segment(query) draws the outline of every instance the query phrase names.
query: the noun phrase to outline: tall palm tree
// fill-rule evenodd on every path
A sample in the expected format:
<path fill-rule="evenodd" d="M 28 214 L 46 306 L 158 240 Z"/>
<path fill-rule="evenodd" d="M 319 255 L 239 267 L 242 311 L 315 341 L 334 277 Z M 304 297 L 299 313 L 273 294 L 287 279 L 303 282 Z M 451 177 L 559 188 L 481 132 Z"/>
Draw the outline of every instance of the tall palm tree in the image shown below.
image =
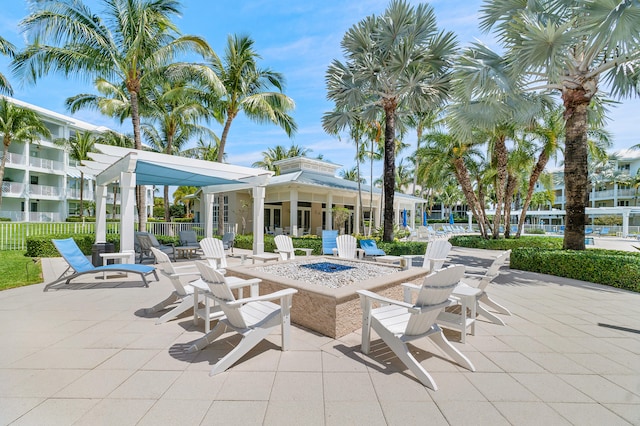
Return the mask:
<path fill-rule="evenodd" d="M 213 162 L 218 161 L 218 154 L 220 151 L 220 141 L 216 134 L 211 134 L 211 140 L 207 142 L 202 138 L 199 138 L 195 147 L 183 150 L 178 154 L 186 157 L 199 159 Z M 223 163 L 226 159 L 226 153 L 223 156 Z"/>
<path fill-rule="evenodd" d="M 487 31 L 493 30 L 503 46 L 505 53 L 505 62 L 513 74 L 526 76 L 525 91 L 553 91 L 560 94 L 564 106 L 565 132 L 565 155 L 564 172 L 566 195 L 566 225 L 563 245 L 565 249 L 584 250 L 585 203 L 588 184 L 587 157 L 588 107 L 599 91 L 607 88 L 612 96 L 623 98 L 637 93 L 640 76 L 640 28 L 637 24 L 640 13 L 640 2 L 625 0 L 578 0 L 562 2 L 552 0 L 531 2 L 516 0 L 486 0 L 482 8 L 481 28 Z"/>
<path fill-rule="evenodd" d="M 361 184 L 365 184 L 366 180 L 362 177 L 360 175 L 357 169 L 355 166 L 349 169 L 345 169 L 341 170 L 339 174 L 343 179 L 351 181 L 360 183 Z"/>
<path fill-rule="evenodd" d="M 103 16 L 96 14 L 80 0 L 52 0 L 32 3 L 33 10 L 20 24 L 30 43 L 25 49 L 17 55 L 13 63 L 14 70 L 28 81 L 34 81 L 52 71 L 61 72 L 67 76 L 81 76 L 85 78 L 101 78 L 108 81 L 119 81 L 124 85 L 130 108 L 130 113 L 136 150 L 142 148 L 140 125 L 139 100 L 144 79 L 154 75 L 156 71 L 170 64 L 177 55 L 190 51 L 210 54 L 211 49 L 204 39 L 194 36 L 181 36 L 172 19 L 180 14 L 180 2 L 176 0 L 101 0 L 104 10 Z M 145 192 L 138 186 L 137 195 L 138 203 L 139 229 L 145 229 L 146 220 L 145 207 Z"/>
<path fill-rule="evenodd" d="M 194 194 L 197 192 L 197 188 L 193 186 L 178 186 L 173 195 L 174 199 L 174 206 L 181 202 L 185 205 L 186 213 L 187 217 L 190 217 L 190 208 L 191 198 L 187 197 Z"/>
<path fill-rule="evenodd" d="M 67 139 L 59 139 L 53 142 L 57 144 L 57 145 L 62 146 L 69 150 L 69 157 L 78 162 L 82 166 L 82 161 L 90 160 L 89 153 L 96 151 L 95 147 L 96 139 L 95 135 L 87 131 L 76 134 Z M 80 171 L 80 218 L 82 218 L 84 214 L 84 190 L 84 174 L 81 168 Z"/>
<path fill-rule="evenodd" d="M 393 238 L 394 208 L 396 119 L 399 111 L 426 111 L 442 103 L 447 95 L 449 65 L 456 48 L 455 36 L 449 32 L 438 32 L 433 8 L 425 3 L 412 7 L 405 0 L 393 0 L 382 15 L 367 17 L 349 29 L 343 38 L 341 46 L 346 59 L 345 64 L 335 59 L 330 65 L 326 75 L 328 98 L 336 103 L 336 108 L 363 108 L 371 102 L 384 112 L 385 122 L 384 196 L 384 222 L 383 239 L 390 242 Z"/>
<path fill-rule="evenodd" d="M 303 156 L 306 157 L 309 152 L 311 152 L 311 149 L 298 146 L 299 145 L 292 144 L 288 149 L 281 145 L 277 145 L 269 148 L 265 151 L 262 151 L 263 159 L 255 162 L 251 166 L 261 168 L 275 172 L 276 176 L 280 174 L 280 170 L 278 166 L 274 164 L 277 161 L 285 159 Z"/>
<path fill-rule="evenodd" d="M 5 55 L 10 57 L 14 57 L 16 50 L 15 46 L 11 43 L 2 37 L 0 37 L 0 54 Z M 5 74 L 0 73 L 0 93 L 8 94 L 9 95 L 13 95 L 13 90 L 8 80 L 4 75 Z"/>
<path fill-rule="evenodd" d="M 51 133 L 36 113 L 30 109 L 22 108 L 11 103 L 5 97 L 0 97 L 0 134 L 2 134 L 3 147 L 2 156 L 0 163 L 0 208 L 2 203 L 2 185 L 9 148 L 12 142 L 16 141 L 29 143 L 43 137 L 51 137 Z"/>

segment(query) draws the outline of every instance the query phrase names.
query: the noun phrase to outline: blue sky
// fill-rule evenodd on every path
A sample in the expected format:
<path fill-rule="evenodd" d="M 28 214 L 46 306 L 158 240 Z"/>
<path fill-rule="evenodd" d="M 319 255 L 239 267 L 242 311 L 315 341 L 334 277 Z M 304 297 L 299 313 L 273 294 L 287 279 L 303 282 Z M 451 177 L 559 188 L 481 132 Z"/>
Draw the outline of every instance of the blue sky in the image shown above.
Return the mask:
<path fill-rule="evenodd" d="M 183 34 L 193 34 L 205 37 L 218 54 L 222 56 L 228 34 L 247 34 L 255 40 L 255 47 L 262 57 L 261 65 L 282 73 L 287 81 L 285 93 L 296 101 L 296 109 L 293 114 L 299 130 L 291 141 L 277 126 L 255 124 L 241 117 L 233 121 L 227 145 L 229 163 L 249 166 L 261 158 L 261 152 L 278 144 L 288 146 L 292 143 L 312 149 L 311 156 L 321 154 L 328 160 L 348 168 L 353 167 L 355 148 L 348 140 L 339 140 L 324 133 L 321 124 L 321 116 L 333 106 L 326 99 L 324 77 L 327 68 L 332 59 L 341 59 L 340 42 L 346 30 L 366 16 L 381 13 L 388 4 L 388 0 L 363 0 L 355 2 L 340 0 L 307 1 L 291 0 L 242 0 L 234 2 L 217 2 L 209 0 L 183 0 L 183 14 L 176 22 Z M 55 74 L 42 79 L 34 86 L 25 86 L 9 73 L 7 58 L 0 58 L 0 72 L 9 77 L 18 99 L 67 115 L 64 105 L 65 98 L 81 93 L 94 93 L 92 85 L 83 80 L 69 80 Z M 438 0 L 429 2 L 435 9 L 439 28 L 455 32 L 462 45 L 478 39 L 493 46 L 491 37 L 478 31 L 478 11 L 482 2 L 478 0 L 457 1 Z M 609 128 L 614 134 L 614 148 L 621 149 L 639 143 L 637 122 L 640 100 L 626 101 L 612 112 Z M 27 2 L 22 0 L 4 1 L 0 20 L 0 34 L 18 46 L 25 46 L 16 24 L 28 13 Z M 95 112 L 86 110 L 73 115 L 79 119 L 131 133 L 130 121 L 121 125 Z M 95 13 L 100 11 L 99 1 L 86 0 Z M 220 136 L 223 127 L 215 123 L 210 126 Z M 409 148 L 400 156 L 411 154 Z M 415 144 L 415 139 L 408 138 L 408 142 Z"/>

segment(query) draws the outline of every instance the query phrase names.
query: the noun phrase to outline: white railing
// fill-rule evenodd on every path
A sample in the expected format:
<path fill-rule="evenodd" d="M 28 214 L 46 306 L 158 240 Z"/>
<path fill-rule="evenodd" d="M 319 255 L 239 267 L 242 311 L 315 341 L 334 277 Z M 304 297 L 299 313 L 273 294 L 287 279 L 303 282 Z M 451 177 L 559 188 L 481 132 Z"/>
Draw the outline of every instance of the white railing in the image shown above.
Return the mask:
<path fill-rule="evenodd" d="M 80 190 L 75 188 L 70 188 L 68 189 L 67 190 L 67 197 L 73 199 L 80 199 Z M 90 200 L 94 200 L 94 194 L 92 190 L 86 189 L 85 189 L 83 193 L 83 197 L 84 201 Z"/>
<path fill-rule="evenodd" d="M 36 196 L 46 196 L 59 197 L 61 192 L 59 188 L 54 186 L 38 185 L 30 184 L 29 189 L 31 197 Z"/>
<path fill-rule="evenodd" d="M 62 222 L 62 215 L 57 212 L 29 212 L 29 222 Z"/>
<path fill-rule="evenodd" d="M 22 183 L 8 182 L 2 182 L 2 192 L 3 196 L 6 195 L 16 195 L 20 196 L 23 194 L 24 188 L 24 184 Z"/>
<path fill-rule="evenodd" d="M 24 212 L 18 211 L 14 211 L 2 210 L 0 213 L 0 217 L 4 218 L 9 219 L 13 222 L 19 222 L 23 220 L 24 216 Z M 2 223 L 1 221 L 0 224 Z"/>
<path fill-rule="evenodd" d="M 32 167 L 36 167 L 48 170 L 55 170 L 60 171 L 64 170 L 64 163 L 59 161 L 42 158 L 36 157 L 30 157 L 30 164 Z"/>
<path fill-rule="evenodd" d="M 23 155 L 10 152 L 7 153 L 6 162 L 7 164 L 16 165 L 26 165 L 25 156 Z"/>

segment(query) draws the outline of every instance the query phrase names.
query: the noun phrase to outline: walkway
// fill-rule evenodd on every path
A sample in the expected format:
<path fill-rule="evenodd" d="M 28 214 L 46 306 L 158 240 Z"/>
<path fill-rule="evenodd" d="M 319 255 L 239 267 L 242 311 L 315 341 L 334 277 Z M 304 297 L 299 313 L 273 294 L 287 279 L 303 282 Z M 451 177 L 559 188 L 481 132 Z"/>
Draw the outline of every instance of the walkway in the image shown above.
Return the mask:
<path fill-rule="evenodd" d="M 105 284 L 87 277 L 88 287 L 42 293 L 43 284 L 0 292 L 0 424 L 25 425 L 197 425 L 201 424 L 332 425 L 441 425 L 640 424 L 640 294 L 588 283 L 506 269 L 490 293 L 514 312 L 504 327 L 479 320 L 476 336 L 468 336 L 466 345 L 456 343 L 478 368 L 472 373 L 456 366 L 426 341 L 417 343 L 415 353 L 435 378 L 441 390 L 434 392 L 421 386 L 377 338 L 371 356 L 361 355 L 359 330 L 337 341 L 294 326 L 291 352 L 280 352 L 278 335 L 261 344 L 242 361 L 220 376 L 209 377 L 208 372 L 218 355 L 229 350 L 233 337 L 194 355 L 185 355 L 182 348 L 202 335 L 202 324 L 196 327 L 188 316 L 159 326 L 140 312 L 165 297 L 172 289 L 166 278 L 146 289 L 132 278 Z M 471 265 L 488 265 L 491 252 L 456 248 L 451 260 Z M 46 258 L 44 265 L 48 278 L 61 263 Z"/>

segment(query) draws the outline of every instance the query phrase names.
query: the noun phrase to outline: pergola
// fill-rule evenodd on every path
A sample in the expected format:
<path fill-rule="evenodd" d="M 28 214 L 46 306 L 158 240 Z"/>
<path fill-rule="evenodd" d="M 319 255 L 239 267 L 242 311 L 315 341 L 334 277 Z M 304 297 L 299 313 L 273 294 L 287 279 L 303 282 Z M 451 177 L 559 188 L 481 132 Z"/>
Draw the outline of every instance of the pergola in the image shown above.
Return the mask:
<path fill-rule="evenodd" d="M 95 144 L 100 153 L 89 153 L 91 161 L 84 161 L 81 170 L 96 177 L 96 243 L 106 242 L 106 212 L 107 188 L 109 184 L 119 181 L 121 191 L 120 238 L 121 251 L 134 249 L 135 193 L 136 185 L 180 185 L 201 187 L 206 205 L 204 219 L 206 236 L 211 237 L 213 233 L 213 207 L 215 194 L 251 188 L 254 201 L 253 242 L 253 253 L 262 253 L 264 249 L 264 236 L 263 215 L 265 187 L 273 173 L 269 171 L 227 164 L 100 144 Z"/>

